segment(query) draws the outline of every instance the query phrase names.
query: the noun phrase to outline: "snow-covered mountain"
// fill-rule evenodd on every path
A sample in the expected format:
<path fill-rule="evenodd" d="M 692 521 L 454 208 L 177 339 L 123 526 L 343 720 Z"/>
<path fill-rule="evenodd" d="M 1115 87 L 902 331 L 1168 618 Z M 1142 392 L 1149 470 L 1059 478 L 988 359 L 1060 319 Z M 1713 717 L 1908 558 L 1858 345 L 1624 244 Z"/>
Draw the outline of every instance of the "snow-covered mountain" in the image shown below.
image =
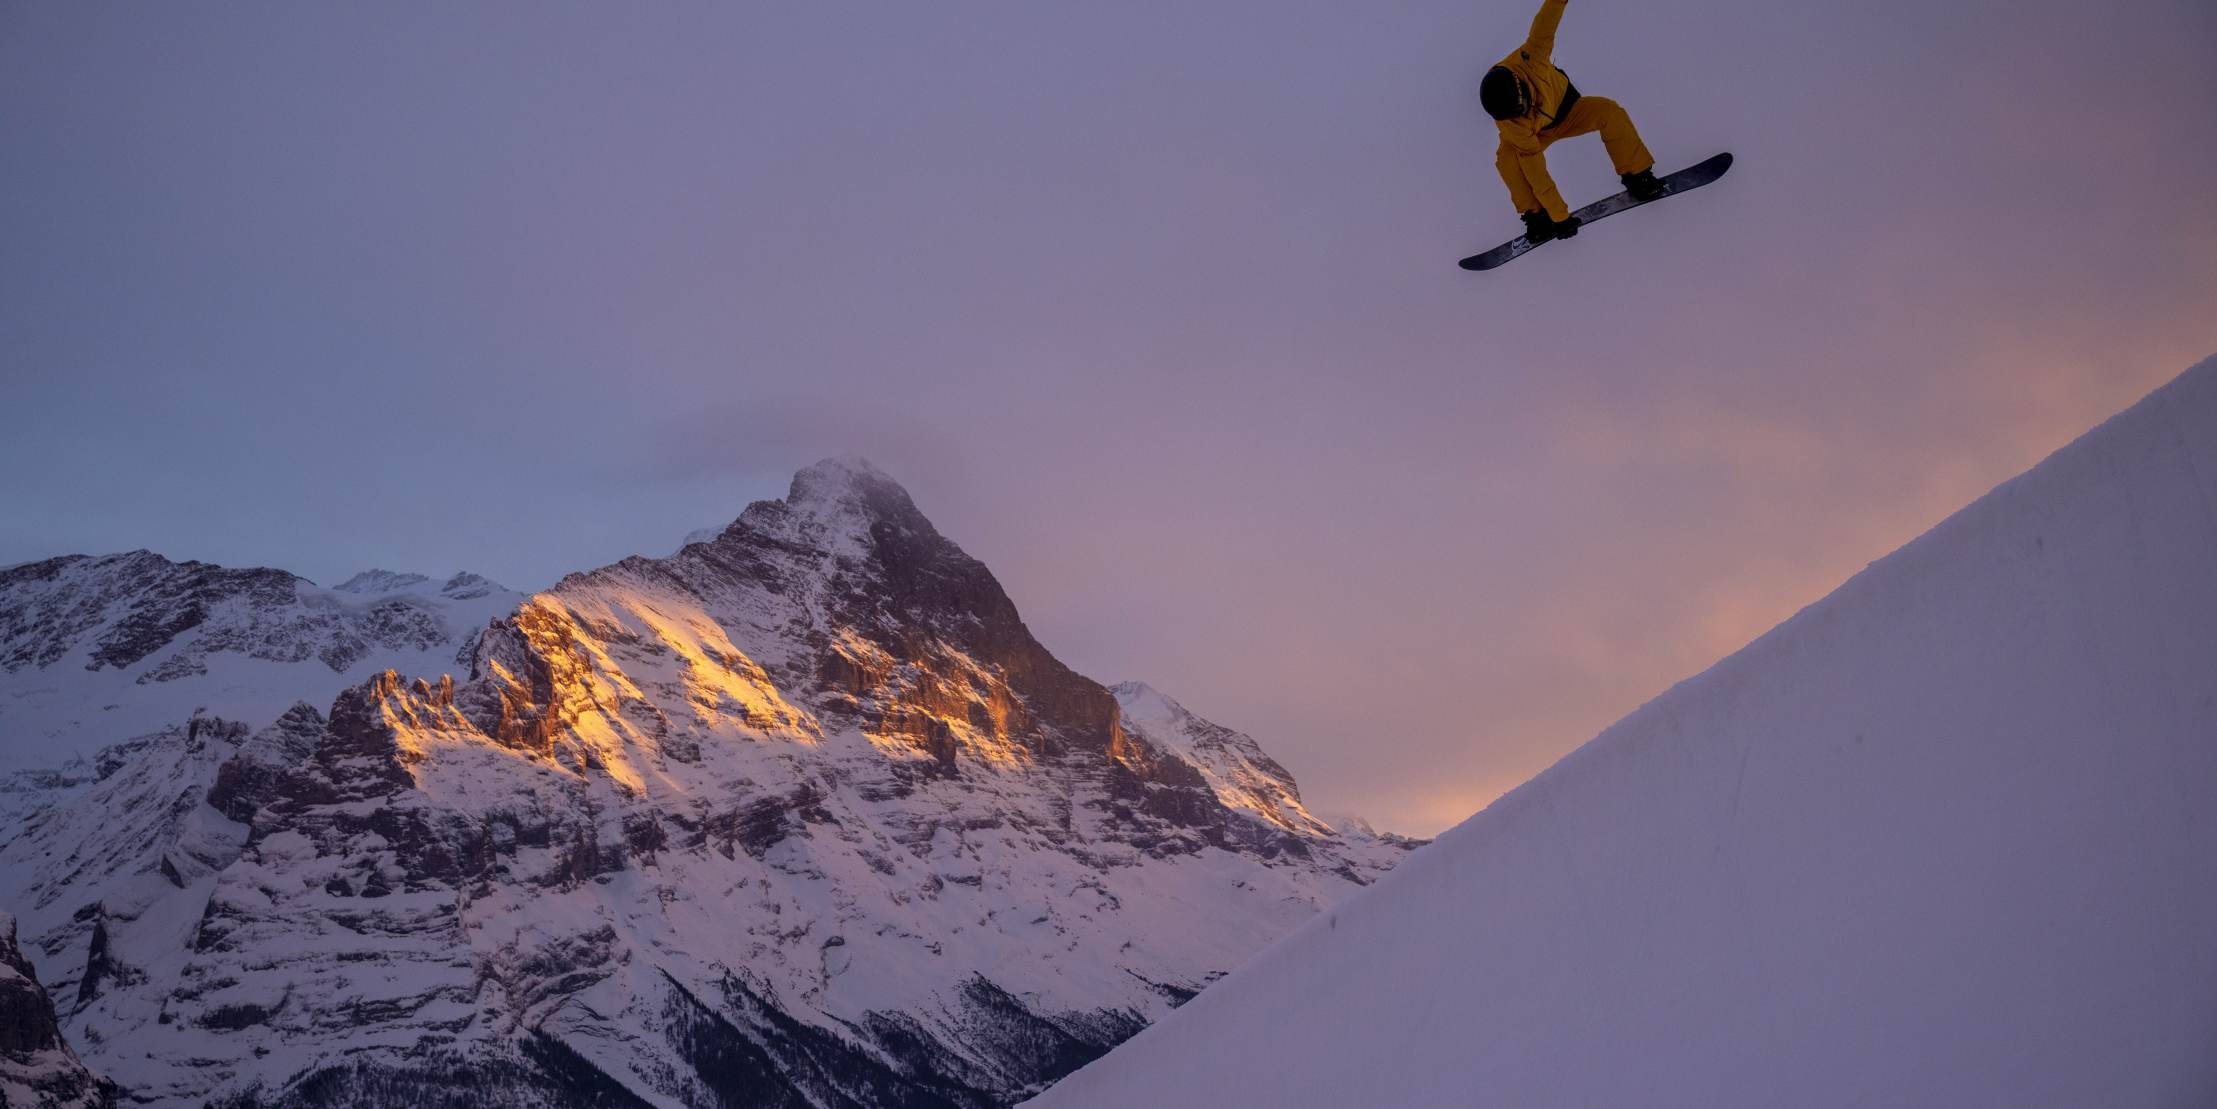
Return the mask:
<path fill-rule="evenodd" d="M 1708 672 L 1679 685 L 1423 850 L 1374 887 L 1306 925 L 1197 999 L 1029 1104 L 1064 1107 L 1623 1106 L 2058 1106 L 2173 1107 L 2217 1105 L 2217 366 L 2213 359 L 1959 513 Z"/>
<path fill-rule="evenodd" d="M 0 740 L 21 770 L 0 784 L 0 891 L 83 1059 L 140 1105 L 977 1107 L 1010 1103 L 1083 1064 L 1403 858 L 1413 841 L 1329 827 L 1304 810 L 1295 782 L 1249 738 L 1199 719 L 1144 685 L 1108 689 L 1069 670 L 1033 638 L 990 573 L 935 530 L 896 483 L 861 461 L 830 461 L 801 472 L 786 500 L 754 504 L 731 526 L 664 559 L 632 558 L 522 598 L 477 581 L 371 572 L 328 591 L 276 571 L 232 571 L 143 555 L 53 560 L 0 573 L 0 664 L 7 667 Z"/>

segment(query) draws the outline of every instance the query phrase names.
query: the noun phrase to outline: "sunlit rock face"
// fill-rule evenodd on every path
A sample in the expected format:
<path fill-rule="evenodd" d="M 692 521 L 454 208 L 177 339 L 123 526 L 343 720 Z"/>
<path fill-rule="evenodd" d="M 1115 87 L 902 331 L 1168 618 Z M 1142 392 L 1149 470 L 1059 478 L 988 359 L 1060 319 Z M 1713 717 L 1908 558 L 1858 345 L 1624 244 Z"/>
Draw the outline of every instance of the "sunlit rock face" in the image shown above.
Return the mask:
<path fill-rule="evenodd" d="M 396 1105 L 981 1106 L 1010 1104 L 1085 1063 L 1403 857 L 1413 842 L 1327 826 L 1303 809 L 1296 783 L 1249 738 L 1199 719 L 1141 684 L 1108 689 L 1069 670 L 1033 638 L 989 571 L 937 532 L 898 484 L 861 461 L 830 461 L 801 472 L 786 500 L 754 504 L 731 526 L 664 559 L 629 558 L 517 601 L 465 644 L 467 673 L 377 671 L 327 701 L 240 719 L 201 712 L 69 764 L 18 773 L 0 794 L 12 829 L 0 852 L 0 904 L 23 914 L 27 941 L 86 1060 L 141 1102 L 156 1105 Z M 337 591 L 364 598 L 433 588 L 428 579 L 368 574 Z M 71 648 L 43 666 L 86 666 Z"/>

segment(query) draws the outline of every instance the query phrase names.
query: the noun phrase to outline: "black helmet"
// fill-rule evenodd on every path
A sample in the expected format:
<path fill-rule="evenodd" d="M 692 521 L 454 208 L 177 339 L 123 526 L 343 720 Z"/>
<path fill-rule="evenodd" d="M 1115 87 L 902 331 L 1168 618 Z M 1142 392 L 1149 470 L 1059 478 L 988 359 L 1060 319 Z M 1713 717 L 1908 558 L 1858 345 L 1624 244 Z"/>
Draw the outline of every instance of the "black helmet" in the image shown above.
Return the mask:
<path fill-rule="evenodd" d="M 1506 67 L 1496 66 L 1486 73 L 1480 84 L 1480 99 L 1485 111 L 1495 120 L 1509 120 L 1523 116 L 1530 110 L 1529 95 L 1522 81 Z"/>

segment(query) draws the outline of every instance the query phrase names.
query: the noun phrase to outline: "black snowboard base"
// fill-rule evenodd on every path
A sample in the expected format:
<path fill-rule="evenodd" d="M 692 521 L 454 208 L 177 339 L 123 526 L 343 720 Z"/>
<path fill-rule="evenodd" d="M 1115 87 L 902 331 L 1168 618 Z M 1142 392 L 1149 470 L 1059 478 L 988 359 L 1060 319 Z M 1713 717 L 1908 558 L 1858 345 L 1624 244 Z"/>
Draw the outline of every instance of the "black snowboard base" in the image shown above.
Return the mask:
<path fill-rule="evenodd" d="M 1668 191 L 1650 201 L 1637 201 L 1624 191 L 1578 209 L 1573 215 L 1587 225 L 1611 215 L 1689 191 L 1713 182 L 1725 174 L 1733 162 L 1733 154 L 1722 153 L 1700 163 L 1662 178 Z M 1459 264 L 1464 270 L 1483 271 L 1499 267 L 1540 245 L 1523 236 L 1490 250 L 1461 260 Z"/>

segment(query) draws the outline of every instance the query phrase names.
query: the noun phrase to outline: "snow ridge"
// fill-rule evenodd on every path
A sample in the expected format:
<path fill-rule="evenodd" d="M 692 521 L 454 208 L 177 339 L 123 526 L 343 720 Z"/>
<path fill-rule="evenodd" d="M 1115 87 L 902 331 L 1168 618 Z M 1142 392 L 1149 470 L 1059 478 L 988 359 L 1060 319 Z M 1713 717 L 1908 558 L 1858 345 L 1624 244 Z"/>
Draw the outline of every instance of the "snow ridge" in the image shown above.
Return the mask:
<path fill-rule="evenodd" d="M 1284 768 L 1268 757 L 1251 737 L 1202 719 L 1143 682 L 1126 682 L 1113 687 L 1125 730 L 1144 739 L 1157 749 L 1177 756 L 1200 770 L 1217 799 L 1227 808 L 1276 827 L 1308 834 L 1332 833 L 1331 826 L 1311 815 L 1301 802 L 1297 785 Z"/>

